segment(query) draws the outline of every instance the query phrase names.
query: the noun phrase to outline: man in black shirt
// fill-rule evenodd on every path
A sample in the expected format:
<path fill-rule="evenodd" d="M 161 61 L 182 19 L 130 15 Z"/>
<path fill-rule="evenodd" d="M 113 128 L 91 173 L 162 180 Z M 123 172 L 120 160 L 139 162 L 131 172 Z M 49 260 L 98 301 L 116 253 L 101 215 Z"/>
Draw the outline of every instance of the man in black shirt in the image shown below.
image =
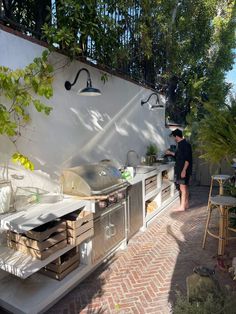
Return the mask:
<path fill-rule="evenodd" d="M 183 137 L 182 131 L 179 129 L 174 129 L 176 130 L 172 131 L 171 135 L 174 136 L 175 140 L 178 145 L 177 150 L 175 153 L 171 151 L 167 150 L 166 154 L 174 156 L 176 160 L 175 168 L 176 182 L 178 185 L 179 183 L 180 191 L 180 207 L 178 210 L 182 211 L 186 210 L 189 206 L 189 183 L 190 177 L 192 173 L 192 151 L 191 144 L 186 141 Z"/>

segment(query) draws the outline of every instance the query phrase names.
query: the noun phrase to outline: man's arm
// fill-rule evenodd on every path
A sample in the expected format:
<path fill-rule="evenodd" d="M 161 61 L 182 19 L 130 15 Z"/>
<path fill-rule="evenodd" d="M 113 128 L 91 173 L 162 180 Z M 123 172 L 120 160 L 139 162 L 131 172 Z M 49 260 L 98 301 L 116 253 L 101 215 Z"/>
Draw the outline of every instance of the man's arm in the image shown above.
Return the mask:
<path fill-rule="evenodd" d="M 183 168 L 181 172 L 181 178 L 185 178 L 186 176 L 186 172 L 189 166 L 192 159 L 192 152 L 191 145 L 189 144 L 187 144 L 184 151 L 184 160 L 185 160 Z"/>
<path fill-rule="evenodd" d="M 181 172 L 181 178 L 185 178 L 186 177 L 186 173 L 187 169 L 189 166 L 189 162 L 187 161 L 185 161 L 184 166 Z"/>
<path fill-rule="evenodd" d="M 168 150 L 164 153 L 167 155 L 173 155 L 171 156 L 175 157 L 175 152 L 173 152 L 169 150 Z"/>

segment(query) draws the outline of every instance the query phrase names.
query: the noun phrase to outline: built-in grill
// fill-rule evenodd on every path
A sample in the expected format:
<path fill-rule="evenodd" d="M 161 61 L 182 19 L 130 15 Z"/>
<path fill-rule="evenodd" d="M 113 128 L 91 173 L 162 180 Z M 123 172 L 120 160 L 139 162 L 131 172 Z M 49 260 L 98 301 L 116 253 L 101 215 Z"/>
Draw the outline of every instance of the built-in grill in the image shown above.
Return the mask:
<path fill-rule="evenodd" d="M 63 191 L 65 194 L 74 195 L 93 200 L 95 208 L 94 219 L 94 235 L 92 239 L 93 244 L 92 257 L 92 262 L 96 263 L 101 260 L 108 252 L 126 238 L 126 217 L 125 219 L 126 209 L 127 189 L 128 185 L 127 181 L 123 180 L 119 171 L 112 163 L 101 162 L 96 164 L 88 164 L 64 170 L 62 175 Z"/>
<path fill-rule="evenodd" d="M 103 209 L 107 207 L 110 207 L 115 204 L 124 201 L 126 198 L 126 190 L 129 185 L 127 181 L 122 179 L 120 172 L 116 166 L 114 166 L 112 162 L 98 162 L 100 163 L 87 164 L 63 170 L 62 176 L 63 192 L 64 194 L 75 195 L 84 198 L 96 200 L 95 207 L 96 211 L 99 209 Z"/>
<path fill-rule="evenodd" d="M 101 162 L 102 163 L 91 164 L 87 164 L 63 170 L 62 179 L 63 189 L 63 193 L 65 194 L 82 196 L 105 195 L 124 186 L 127 186 L 127 184 L 121 177 L 120 171 L 114 166 L 110 164 Z"/>

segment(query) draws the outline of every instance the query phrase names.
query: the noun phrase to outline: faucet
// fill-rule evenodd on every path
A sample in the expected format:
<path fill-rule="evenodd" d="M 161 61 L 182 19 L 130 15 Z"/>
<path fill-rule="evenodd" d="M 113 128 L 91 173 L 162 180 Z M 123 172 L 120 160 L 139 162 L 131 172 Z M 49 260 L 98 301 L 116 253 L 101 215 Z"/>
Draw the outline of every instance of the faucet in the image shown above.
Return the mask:
<path fill-rule="evenodd" d="M 126 163 L 125 166 L 131 166 L 135 167 L 140 163 L 139 158 L 139 156 L 136 151 L 132 150 L 129 150 L 127 153 Z"/>

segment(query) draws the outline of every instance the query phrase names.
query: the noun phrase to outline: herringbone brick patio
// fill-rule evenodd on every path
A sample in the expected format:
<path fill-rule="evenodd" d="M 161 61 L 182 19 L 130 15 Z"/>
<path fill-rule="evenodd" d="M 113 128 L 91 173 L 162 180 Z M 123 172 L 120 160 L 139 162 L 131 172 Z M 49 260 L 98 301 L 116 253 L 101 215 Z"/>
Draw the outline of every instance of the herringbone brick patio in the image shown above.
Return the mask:
<path fill-rule="evenodd" d="M 193 186 L 191 190 L 191 196 L 190 209 L 186 212 L 174 212 L 173 208 L 178 204 L 174 204 L 169 208 L 159 214 L 152 222 L 144 232 L 139 232 L 130 240 L 126 249 L 118 251 L 109 262 L 103 264 L 98 269 L 47 311 L 47 314 L 143 314 L 166 314 L 171 313 L 171 308 L 174 301 L 176 290 L 186 293 L 186 277 L 192 273 L 195 266 L 202 265 L 210 267 L 214 267 L 216 263 L 214 256 L 217 252 L 217 239 L 208 238 L 205 251 L 201 248 L 201 244 L 205 225 L 208 188 Z M 216 277 L 222 285 L 229 284 L 235 289 L 236 285 L 228 274 L 216 269 Z M 232 256 L 236 256 L 236 242 L 231 242 L 229 248 Z"/>

